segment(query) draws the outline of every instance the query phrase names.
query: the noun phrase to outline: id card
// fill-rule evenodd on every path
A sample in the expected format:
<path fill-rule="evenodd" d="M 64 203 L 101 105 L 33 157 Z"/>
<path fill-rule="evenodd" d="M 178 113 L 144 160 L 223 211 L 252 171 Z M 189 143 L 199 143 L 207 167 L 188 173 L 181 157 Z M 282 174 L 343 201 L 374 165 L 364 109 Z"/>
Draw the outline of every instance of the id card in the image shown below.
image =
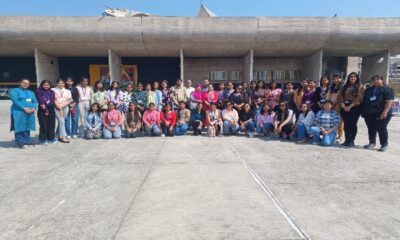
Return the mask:
<path fill-rule="evenodd" d="M 370 96 L 370 101 L 376 101 L 377 97 L 376 96 L 372 96 L 371 98 Z"/>
<path fill-rule="evenodd" d="M 32 99 L 31 98 L 27 98 L 26 101 L 27 102 L 32 102 Z"/>

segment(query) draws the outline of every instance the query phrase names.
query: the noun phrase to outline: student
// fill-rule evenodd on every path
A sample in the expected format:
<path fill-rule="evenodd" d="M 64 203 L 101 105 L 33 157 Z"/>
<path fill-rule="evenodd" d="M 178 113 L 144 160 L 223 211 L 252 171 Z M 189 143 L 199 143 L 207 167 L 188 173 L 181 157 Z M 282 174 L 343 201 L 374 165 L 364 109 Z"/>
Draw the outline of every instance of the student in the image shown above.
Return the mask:
<path fill-rule="evenodd" d="M 210 108 L 210 104 L 213 103 L 217 103 L 219 100 L 218 92 L 213 90 L 215 89 L 214 88 L 212 84 L 209 84 L 208 89 L 208 91 L 203 93 L 203 99 L 205 112 L 207 112 Z"/>
<path fill-rule="evenodd" d="M 189 127 L 191 115 L 190 110 L 186 108 L 186 103 L 182 101 L 179 104 L 179 109 L 177 112 L 177 122 L 175 128 L 175 135 L 179 136 L 181 135 L 185 135 L 187 130 Z"/>
<path fill-rule="evenodd" d="M 250 91 L 249 86 L 247 82 L 243 82 L 241 83 L 242 87 L 242 93 L 244 98 L 244 102 L 247 103 L 251 104 L 251 92 L 248 91 Z"/>
<path fill-rule="evenodd" d="M 163 111 L 160 114 L 161 125 L 162 133 L 162 137 L 169 136 L 174 136 L 174 129 L 176 122 L 176 115 L 174 111 L 173 112 L 172 107 L 170 104 L 166 104 L 164 107 Z"/>
<path fill-rule="evenodd" d="M 265 134 L 264 135 L 264 137 L 270 137 L 270 133 L 272 132 L 274 128 L 274 124 L 276 115 L 274 111 L 272 110 L 268 104 L 265 104 L 260 114 L 257 119 L 257 132 Z"/>
<path fill-rule="evenodd" d="M 199 103 L 196 108 L 191 113 L 191 123 L 194 133 L 195 136 L 201 135 L 202 129 L 204 125 L 205 121 L 205 113 L 203 109 L 203 104 L 201 103 Z"/>
<path fill-rule="evenodd" d="M 39 140 L 42 145 L 47 145 L 50 143 L 56 143 L 55 136 L 55 97 L 54 93 L 51 89 L 51 82 L 47 80 L 43 80 L 40 85 L 36 92 L 36 97 L 39 105 L 37 113 L 40 128 L 39 133 Z"/>
<path fill-rule="evenodd" d="M 179 108 L 179 102 L 182 101 L 186 102 L 188 101 L 188 97 L 186 94 L 186 90 L 183 85 L 181 79 L 179 79 L 176 81 L 176 85 L 171 88 L 171 90 L 173 94 L 173 109 L 175 109 L 175 110 Z"/>
<path fill-rule="evenodd" d="M 69 112 L 69 106 L 72 100 L 71 92 L 67 89 L 65 87 L 65 81 L 62 79 L 58 79 L 57 82 L 57 87 L 52 89 L 54 91 L 55 97 L 55 105 L 56 109 L 55 113 L 57 121 L 57 132 L 59 137 L 59 141 L 62 143 L 69 143 L 69 142 L 66 137 L 67 137 L 66 127 L 65 120 Z"/>
<path fill-rule="evenodd" d="M 126 90 L 124 91 L 123 92 L 122 96 L 123 108 L 122 108 L 124 113 L 126 113 L 128 111 L 130 103 L 131 103 L 132 99 L 133 85 L 132 83 L 128 83 L 126 86 Z"/>
<path fill-rule="evenodd" d="M 257 83 L 257 87 L 254 93 L 252 103 L 253 111 L 255 116 L 258 117 L 258 116 L 262 110 L 264 103 L 265 105 L 266 99 L 266 91 L 264 82 L 261 80 L 260 79 Z"/>
<path fill-rule="evenodd" d="M 162 93 L 160 89 L 159 91 L 159 82 L 157 81 L 156 80 L 153 84 L 154 98 L 155 109 L 160 112 L 162 109 Z M 151 103 L 151 101 L 148 102 Z"/>
<path fill-rule="evenodd" d="M 161 84 L 162 102 L 162 107 L 163 107 L 167 104 L 173 105 L 173 92 L 169 89 L 168 85 L 168 81 L 166 80 L 162 80 Z"/>
<path fill-rule="evenodd" d="M 104 140 L 105 139 L 109 139 L 113 138 L 117 139 L 121 138 L 121 137 L 122 116 L 120 111 L 116 110 L 115 103 L 111 100 L 108 104 L 108 110 L 102 113 L 103 129 Z"/>
<path fill-rule="evenodd" d="M 123 94 L 121 90 L 120 89 L 120 85 L 118 81 L 113 81 L 111 85 L 110 90 L 107 91 L 107 94 L 108 102 L 113 102 L 114 104 L 115 109 L 121 112 L 123 111 Z"/>
<path fill-rule="evenodd" d="M 189 103 L 190 99 L 191 93 L 195 90 L 193 86 L 192 88 L 192 80 L 188 79 L 187 81 L 186 79 L 185 89 L 187 98 L 187 102 L 185 103 Z"/>
<path fill-rule="evenodd" d="M 333 103 L 333 110 L 337 112 L 338 113 L 340 113 L 340 107 L 341 109 L 340 103 L 338 97 L 340 93 L 340 91 L 342 87 L 342 79 L 340 75 L 334 74 L 333 77 L 333 82 L 330 87 L 328 94 L 327 99 L 332 101 Z M 340 144 L 344 135 L 344 126 L 342 117 L 339 114 L 340 122 L 337 130 L 336 143 Z"/>
<path fill-rule="evenodd" d="M 144 112 L 143 117 L 143 123 L 145 131 L 148 136 L 161 136 L 161 132 L 160 127 L 161 129 L 160 122 L 160 111 L 159 113 L 156 109 L 155 111 L 155 105 L 154 103 L 150 103 L 149 105 L 149 109 Z"/>
<path fill-rule="evenodd" d="M 217 107 L 216 103 L 212 102 L 210 105 L 210 109 L 207 113 L 207 121 L 209 125 L 208 126 L 208 133 L 210 137 L 221 136 L 222 136 L 223 123 L 222 119 L 221 110 L 217 109 Z"/>
<path fill-rule="evenodd" d="M 368 129 L 369 144 L 364 146 L 364 148 L 369 149 L 375 149 L 376 145 L 376 138 L 377 132 L 379 135 L 379 140 L 381 146 L 378 151 L 385 152 L 388 148 L 388 134 L 387 127 L 391 119 L 392 115 L 392 108 L 394 97 L 394 90 L 384 85 L 383 77 L 376 75 L 372 77 L 373 85 L 366 89 L 364 96 L 363 104 L 362 109 L 363 116 Z"/>
<path fill-rule="evenodd" d="M 152 102 L 153 103 L 157 102 L 156 101 L 156 93 L 153 91 L 152 90 L 151 84 L 149 83 L 148 82 L 145 86 L 145 90 L 148 96 L 148 103 L 145 107 L 145 109 L 148 109 L 148 104 Z"/>
<path fill-rule="evenodd" d="M 240 111 L 242 110 L 245 103 L 245 99 L 243 95 L 242 90 L 243 89 L 242 85 L 238 85 L 235 90 L 235 92 L 230 95 L 230 102 L 233 103 L 233 107 L 238 111 Z"/>
<path fill-rule="evenodd" d="M 246 92 L 246 93 L 248 100 L 248 104 L 249 102 L 252 107 L 254 103 L 254 101 L 255 93 L 257 88 L 257 84 L 254 80 L 250 82 L 250 85 Z"/>
<path fill-rule="evenodd" d="M 296 118 L 298 118 L 301 111 L 301 106 L 303 102 L 303 96 L 305 92 L 306 92 L 308 87 L 308 83 L 306 79 L 302 79 L 304 80 L 301 80 L 301 83 L 299 87 L 295 92 L 294 90 L 293 101 L 294 99 L 295 108 L 294 110 Z"/>
<path fill-rule="evenodd" d="M 314 124 L 315 116 L 314 112 L 310 109 L 308 105 L 302 103 L 301 108 L 301 112 L 296 123 L 293 125 L 291 134 L 289 135 L 292 137 L 297 141 L 303 143 L 301 142 L 305 142 L 306 138 L 306 136 L 308 136 L 312 135 L 311 128 Z"/>
<path fill-rule="evenodd" d="M 125 127 L 125 138 L 135 138 L 139 136 L 140 134 L 141 129 L 142 125 L 142 116 L 136 104 L 131 102 L 132 103 L 129 103 L 127 112 L 125 114 L 125 119 L 124 123 Z"/>
<path fill-rule="evenodd" d="M 276 82 L 275 80 L 271 82 L 268 92 L 268 95 L 267 102 L 270 107 L 276 111 L 278 111 L 279 107 L 278 107 L 282 92 L 282 89 L 277 87 L 277 80 Z"/>
<path fill-rule="evenodd" d="M 245 103 L 245 104 L 242 110 L 240 111 L 239 112 L 239 118 L 240 130 L 244 132 L 248 131 L 247 132 L 250 138 L 251 138 L 254 136 L 255 124 L 254 119 L 254 115 L 252 111 L 249 103 Z"/>
<path fill-rule="evenodd" d="M 315 118 L 315 126 L 311 127 L 311 131 L 313 134 L 313 144 L 320 144 L 324 146 L 330 146 L 334 144 L 336 136 L 336 132 L 339 122 L 339 114 L 332 110 L 333 104 L 330 100 L 326 100 L 324 104 L 323 109 L 318 112 Z"/>
<path fill-rule="evenodd" d="M 343 87 L 339 96 L 339 100 L 341 107 L 340 113 L 342 117 L 344 123 L 345 137 L 345 142 L 341 145 L 348 147 L 352 147 L 356 146 L 354 142 L 357 134 L 357 125 L 361 112 L 361 104 L 363 99 L 364 91 L 364 86 L 362 85 L 358 74 L 353 72 L 348 75 L 346 84 Z"/>
<path fill-rule="evenodd" d="M 230 102 L 228 102 L 225 109 L 222 111 L 223 125 L 223 129 L 224 135 L 229 135 L 229 134 L 233 135 L 234 134 L 238 131 L 240 127 L 238 123 L 239 118 L 238 113 L 234 108 L 233 110 L 233 104 Z"/>
<path fill-rule="evenodd" d="M 147 92 L 143 90 L 143 85 L 142 83 L 138 83 L 137 86 L 137 90 L 132 93 L 132 102 L 136 104 L 139 111 L 142 113 L 144 112 L 146 108 L 149 104 L 148 99 L 148 94 Z"/>
<path fill-rule="evenodd" d="M 223 100 L 223 96 L 225 88 L 225 84 L 223 83 L 219 83 L 218 86 L 218 97 L 217 108 L 219 109 L 223 109 L 223 104 L 224 106 Z"/>
<path fill-rule="evenodd" d="M 316 90 L 316 102 L 320 111 L 321 110 L 325 107 L 323 107 L 324 103 L 327 98 L 329 87 L 330 82 L 329 77 L 325 76 L 322 76 L 320 80 L 320 85 Z"/>
<path fill-rule="evenodd" d="M 85 77 L 82 77 L 81 80 L 80 84 L 76 87 L 79 93 L 79 111 L 80 109 L 79 118 L 79 132 L 82 138 L 84 135 L 85 121 L 86 113 L 90 110 L 91 106 L 91 101 L 93 93 L 92 89 L 89 85 L 89 79 Z"/>
<path fill-rule="evenodd" d="M 10 92 L 10 98 L 12 102 L 11 111 L 11 131 L 14 131 L 16 147 L 21 149 L 25 148 L 25 145 L 34 145 L 30 138 L 30 131 L 35 131 L 35 117 L 34 113 L 38 105 L 34 92 L 29 89 L 30 81 L 27 79 L 21 79 L 19 88 L 12 89 Z"/>
<path fill-rule="evenodd" d="M 293 83 L 289 82 L 285 84 L 285 88 L 282 92 L 280 100 L 280 102 L 287 102 L 288 104 L 288 108 L 293 110 L 297 109 L 296 108 L 294 101 L 294 96 Z"/>
<path fill-rule="evenodd" d="M 89 140 L 96 139 L 100 139 L 102 136 L 102 115 L 100 107 L 101 106 L 97 103 L 93 103 L 90 108 L 90 109 L 85 116 L 85 139 Z"/>
<path fill-rule="evenodd" d="M 208 88 L 210 83 L 208 78 L 204 78 L 203 81 L 203 83 L 201 89 L 202 93 L 204 93 L 208 91 Z"/>
<path fill-rule="evenodd" d="M 222 103 L 220 107 L 221 110 L 224 110 L 226 108 L 226 104 L 230 101 L 230 97 L 233 93 L 235 90 L 232 82 L 228 82 L 226 85 L 226 89 L 223 92 L 220 98 L 220 100 Z"/>
<path fill-rule="evenodd" d="M 289 109 L 287 103 L 282 101 L 279 105 L 279 109 L 276 116 L 274 124 L 274 131 L 277 136 L 278 134 L 280 138 L 284 138 L 284 137 L 289 140 L 290 138 L 290 134 L 292 130 L 293 120 L 294 117 L 293 110 Z"/>
<path fill-rule="evenodd" d="M 307 104 L 310 108 L 311 109 L 316 113 L 319 111 L 319 108 L 317 104 L 316 103 L 316 85 L 315 81 L 311 80 L 308 80 L 307 83 L 307 88 L 305 92 L 303 94 L 302 103 L 303 103 Z"/>
<path fill-rule="evenodd" d="M 105 91 L 103 83 L 99 80 L 97 81 L 96 81 L 94 86 L 93 93 L 91 100 L 91 103 L 98 103 L 100 106 L 100 110 L 103 112 L 107 110 L 108 106 L 108 93 Z"/>
<path fill-rule="evenodd" d="M 69 111 L 65 119 L 65 123 L 66 127 L 65 127 L 68 139 L 72 138 L 76 139 L 78 136 L 78 129 L 80 110 L 79 105 L 79 101 L 80 97 L 78 89 L 74 86 L 74 82 L 73 78 L 69 77 L 66 80 L 66 88 L 71 92 L 72 100 L 69 105 Z"/>
<path fill-rule="evenodd" d="M 203 103 L 203 93 L 201 91 L 201 86 L 202 85 L 198 84 L 195 86 L 195 90 L 191 93 L 190 100 L 190 110 L 193 111 L 197 109 L 198 104 Z"/>

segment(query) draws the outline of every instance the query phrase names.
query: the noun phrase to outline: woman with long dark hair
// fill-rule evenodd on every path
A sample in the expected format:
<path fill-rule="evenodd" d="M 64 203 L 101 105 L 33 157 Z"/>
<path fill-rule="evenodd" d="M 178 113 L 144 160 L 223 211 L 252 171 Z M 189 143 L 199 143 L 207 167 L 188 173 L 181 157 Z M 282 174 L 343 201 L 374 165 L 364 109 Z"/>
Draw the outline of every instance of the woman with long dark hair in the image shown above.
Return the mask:
<path fill-rule="evenodd" d="M 121 112 L 123 111 L 123 93 L 120 88 L 120 83 L 117 81 L 113 81 L 110 87 L 110 90 L 106 93 L 108 93 L 108 101 L 114 103 L 115 109 Z"/>
<path fill-rule="evenodd" d="M 174 129 L 176 122 L 176 113 L 172 110 L 172 106 L 171 105 L 167 103 L 164 107 L 163 110 L 160 115 L 161 120 L 162 136 L 174 136 Z"/>
<path fill-rule="evenodd" d="M 314 80 L 308 80 L 307 83 L 307 88 L 303 95 L 302 102 L 303 103 L 307 104 L 314 112 L 315 113 L 319 112 L 319 108 L 317 104 L 316 103 L 317 99 L 316 92 L 316 84 Z"/>
<path fill-rule="evenodd" d="M 278 111 L 278 107 L 282 92 L 282 88 L 278 88 L 277 81 L 273 80 L 275 81 L 272 81 L 269 87 L 268 94 L 267 102 L 270 106 L 270 107 L 276 111 Z"/>
<path fill-rule="evenodd" d="M 262 108 L 266 101 L 266 91 L 264 82 L 261 80 L 259 80 L 256 84 L 256 88 L 253 95 L 252 102 L 253 114 L 254 112 L 255 117 L 258 117 L 262 109 Z"/>
<path fill-rule="evenodd" d="M 274 130 L 276 135 L 279 135 L 280 138 L 286 137 L 286 139 L 290 139 L 290 134 L 292 130 L 293 120 L 293 115 L 294 117 L 293 110 L 292 110 L 288 108 L 288 104 L 285 102 L 281 102 L 279 105 L 279 109 L 277 112 L 276 118 L 274 124 Z"/>
<path fill-rule="evenodd" d="M 124 121 L 125 129 L 125 138 L 135 138 L 139 136 L 142 125 L 141 114 L 136 104 L 132 102 L 128 104 L 128 109 L 125 115 L 125 123 Z"/>
<path fill-rule="evenodd" d="M 341 145 L 348 147 L 354 147 L 356 143 L 354 143 L 357 133 L 357 123 L 359 119 L 361 112 L 361 104 L 363 100 L 364 92 L 364 87 L 361 83 L 360 77 L 357 73 L 353 72 L 348 75 L 346 84 L 343 87 L 339 96 L 339 100 L 341 107 L 340 113 L 342 117 L 344 123 L 345 137 L 345 142 Z"/>
<path fill-rule="evenodd" d="M 58 79 L 57 82 L 57 87 L 51 89 L 54 91 L 55 97 L 55 105 L 56 109 L 55 113 L 57 121 L 57 132 L 59 137 L 59 141 L 63 143 L 70 143 L 67 139 L 67 135 L 65 123 L 65 120 L 69 112 L 69 106 L 72 100 L 72 96 L 70 90 L 66 89 L 65 86 L 65 81 L 62 79 Z"/>
<path fill-rule="evenodd" d="M 312 135 L 311 128 L 314 124 L 315 116 L 314 112 L 310 109 L 308 105 L 302 103 L 301 108 L 301 112 L 297 121 L 293 126 L 292 128 L 291 137 L 292 137 L 299 142 L 303 142 L 306 140 L 306 136 L 308 136 Z"/>
<path fill-rule="evenodd" d="M 308 87 L 308 83 L 306 79 L 302 79 L 304 80 L 301 80 L 301 83 L 297 90 L 294 91 L 294 95 L 293 98 L 295 106 L 294 112 L 297 120 L 301 111 L 301 105 L 303 102 L 303 96 L 306 91 Z"/>
<path fill-rule="evenodd" d="M 333 105 L 333 110 L 337 112 L 338 113 L 340 113 L 340 108 L 341 108 L 339 100 L 338 102 L 338 97 L 340 93 L 341 89 L 343 85 L 341 76 L 337 74 L 333 74 L 333 81 L 329 89 L 327 100 L 328 100 L 332 101 Z M 342 117 L 339 114 L 340 120 L 340 122 L 337 130 L 336 143 L 340 144 L 344 135 L 344 126 Z"/>
<path fill-rule="evenodd" d="M 316 90 L 316 102 L 319 109 L 320 110 L 322 110 L 324 108 L 323 106 L 327 98 L 328 93 L 329 91 L 330 81 L 328 76 L 322 76 L 320 80 L 320 85 Z"/>
<path fill-rule="evenodd" d="M 44 145 L 48 145 L 48 143 L 53 143 L 57 142 L 55 139 L 55 97 L 54 93 L 51 89 L 51 82 L 48 80 L 43 80 L 40 84 L 36 92 L 36 97 L 38 101 L 39 107 L 37 113 L 40 128 L 39 133 L 39 137 L 40 143 Z"/>
<path fill-rule="evenodd" d="M 105 111 L 107 110 L 108 106 L 108 94 L 105 90 L 103 82 L 101 80 L 97 80 L 99 81 L 96 81 L 93 90 L 93 95 L 92 93 L 91 103 L 98 103 L 100 107 L 100 111 L 104 112 Z"/>
<path fill-rule="evenodd" d="M 100 139 L 102 135 L 102 118 L 100 106 L 99 104 L 95 102 L 91 105 L 90 109 L 85 116 L 85 137 L 87 140 L 96 139 Z"/>
<path fill-rule="evenodd" d="M 103 125 L 103 129 L 104 139 L 108 139 L 115 138 L 117 139 L 121 137 L 122 116 L 120 111 L 116 110 L 114 102 L 110 101 L 108 104 L 108 110 L 102 114 Z"/>
<path fill-rule="evenodd" d="M 204 110 L 203 105 L 202 103 L 199 103 L 196 108 L 196 109 L 193 110 L 191 114 L 191 123 L 194 133 L 195 136 L 201 135 L 203 127 L 204 127 L 205 119 L 205 114 Z"/>
<path fill-rule="evenodd" d="M 263 133 L 264 135 L 264 137 L 269 137 L 274 128 L 274 124 L 276 115 L 274 111 L 272 110 L 268 104 L 265 104 L 260 114 L 257 119 L 257 127 L 256 129 L 258 133 Z"/>

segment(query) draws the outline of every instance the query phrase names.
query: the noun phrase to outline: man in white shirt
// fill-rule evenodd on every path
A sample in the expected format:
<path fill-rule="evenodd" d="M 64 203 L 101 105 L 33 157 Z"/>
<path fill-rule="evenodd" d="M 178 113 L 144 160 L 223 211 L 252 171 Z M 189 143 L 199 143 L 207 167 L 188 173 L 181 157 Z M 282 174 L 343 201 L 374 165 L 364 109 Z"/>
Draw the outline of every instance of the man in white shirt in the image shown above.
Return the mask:
<path fill-rule="evenodd" d="M 192 87 L 192 80 L 188 79 L 187 81 L 186 79 L 185 92 L 186 90 L 186 95 L 188 99 L 187 101 L 188 103 L 191 95 L 191 94 L 195 89 L 196 88 Z"/>
<path fill-rule="evenodd" d="M 82 138 L 84 136 L 84 132 L 85 118 L 87 113 L 90 109 L 91 103 L 90 101 L 93 94 L 93 90 L 92 89 L 89 85 L 89 81 L 87 77 L 82 77 L 81 80 L 81 84 L 76 87 L 79 93 L 80 102 L 79 103 L 80 116 L 79 125 L 79 134 Z"/>

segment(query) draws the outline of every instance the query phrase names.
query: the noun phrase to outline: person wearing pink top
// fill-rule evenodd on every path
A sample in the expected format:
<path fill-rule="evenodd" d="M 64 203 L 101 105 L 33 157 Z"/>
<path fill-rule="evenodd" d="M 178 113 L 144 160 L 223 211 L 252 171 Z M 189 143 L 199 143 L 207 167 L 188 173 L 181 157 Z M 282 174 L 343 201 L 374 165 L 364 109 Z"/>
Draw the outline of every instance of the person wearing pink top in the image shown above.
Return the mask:
<path fill-rule="evenodd" d="M 267 104 L 266 103 L 263 107 L 261 114 L 258 116 L 257 121 L 257 127 L 256 129 L 258 133 L 263 133 L 265 137 L 269 137 L 274 128 L 275 114 L 272 110 L 270 106 Z"/>
<path fill-rule="evenodd" d="M 239 119 L 238 112 L 234 109 L 233 108 L 233 104 L 230 102 L 228 102 L 226 106 L 226 109 L 222 111 L 223 125 L 223 129 L 224 135 L 226 135 L 235 134 L 240 128 L 238 121 Z"/>
<path fill-rule="evenodd" d="M 269 94 L 268 95 L 267 102 L 269 106 L 270 104 L 271 109 L 275 110 L 273 111 L 278 111 L 279 109 L 279 102 L 281 97 L 282 91 L 282 89 L 277 87 L 277 82 L 273 80 L 268 91 Z"/>
<path fill-rule="evenodd" d="M 121 134 L 122 118 L 121 112 L 120 112 L 115 109 L 115 105 L 113 102 L 109 102 L 108 105 L 108 110 L 104 112 L 103 112 L 102 116 L 103 122 L 103 131 L 104 139 L 106 139 L 117 138 L 115 139 L 121 138 Z"/>
<path fill-rule="evenodd" d="M 143 115 L 143 122 L 145 131 L 148 136 L 161 136 L 160 123 L 161 125 L 160 116 L 160 112 L 156 111 L 155 108 L 155 104 L 150 102 L 148 110 L 145 111 Z"/>
<path fill-rule="evenodd" d="M 212 84 L 209 84 L 208 89 L 208 91 L 203 93 L 203 97 L 204 107 L 205 112 L 209 111 L 210 109 L 210 105 L 211 103 L 215 103 L 216 104 L 219 100 L 219 95 L 217 91 L 215 91 Z"/>

